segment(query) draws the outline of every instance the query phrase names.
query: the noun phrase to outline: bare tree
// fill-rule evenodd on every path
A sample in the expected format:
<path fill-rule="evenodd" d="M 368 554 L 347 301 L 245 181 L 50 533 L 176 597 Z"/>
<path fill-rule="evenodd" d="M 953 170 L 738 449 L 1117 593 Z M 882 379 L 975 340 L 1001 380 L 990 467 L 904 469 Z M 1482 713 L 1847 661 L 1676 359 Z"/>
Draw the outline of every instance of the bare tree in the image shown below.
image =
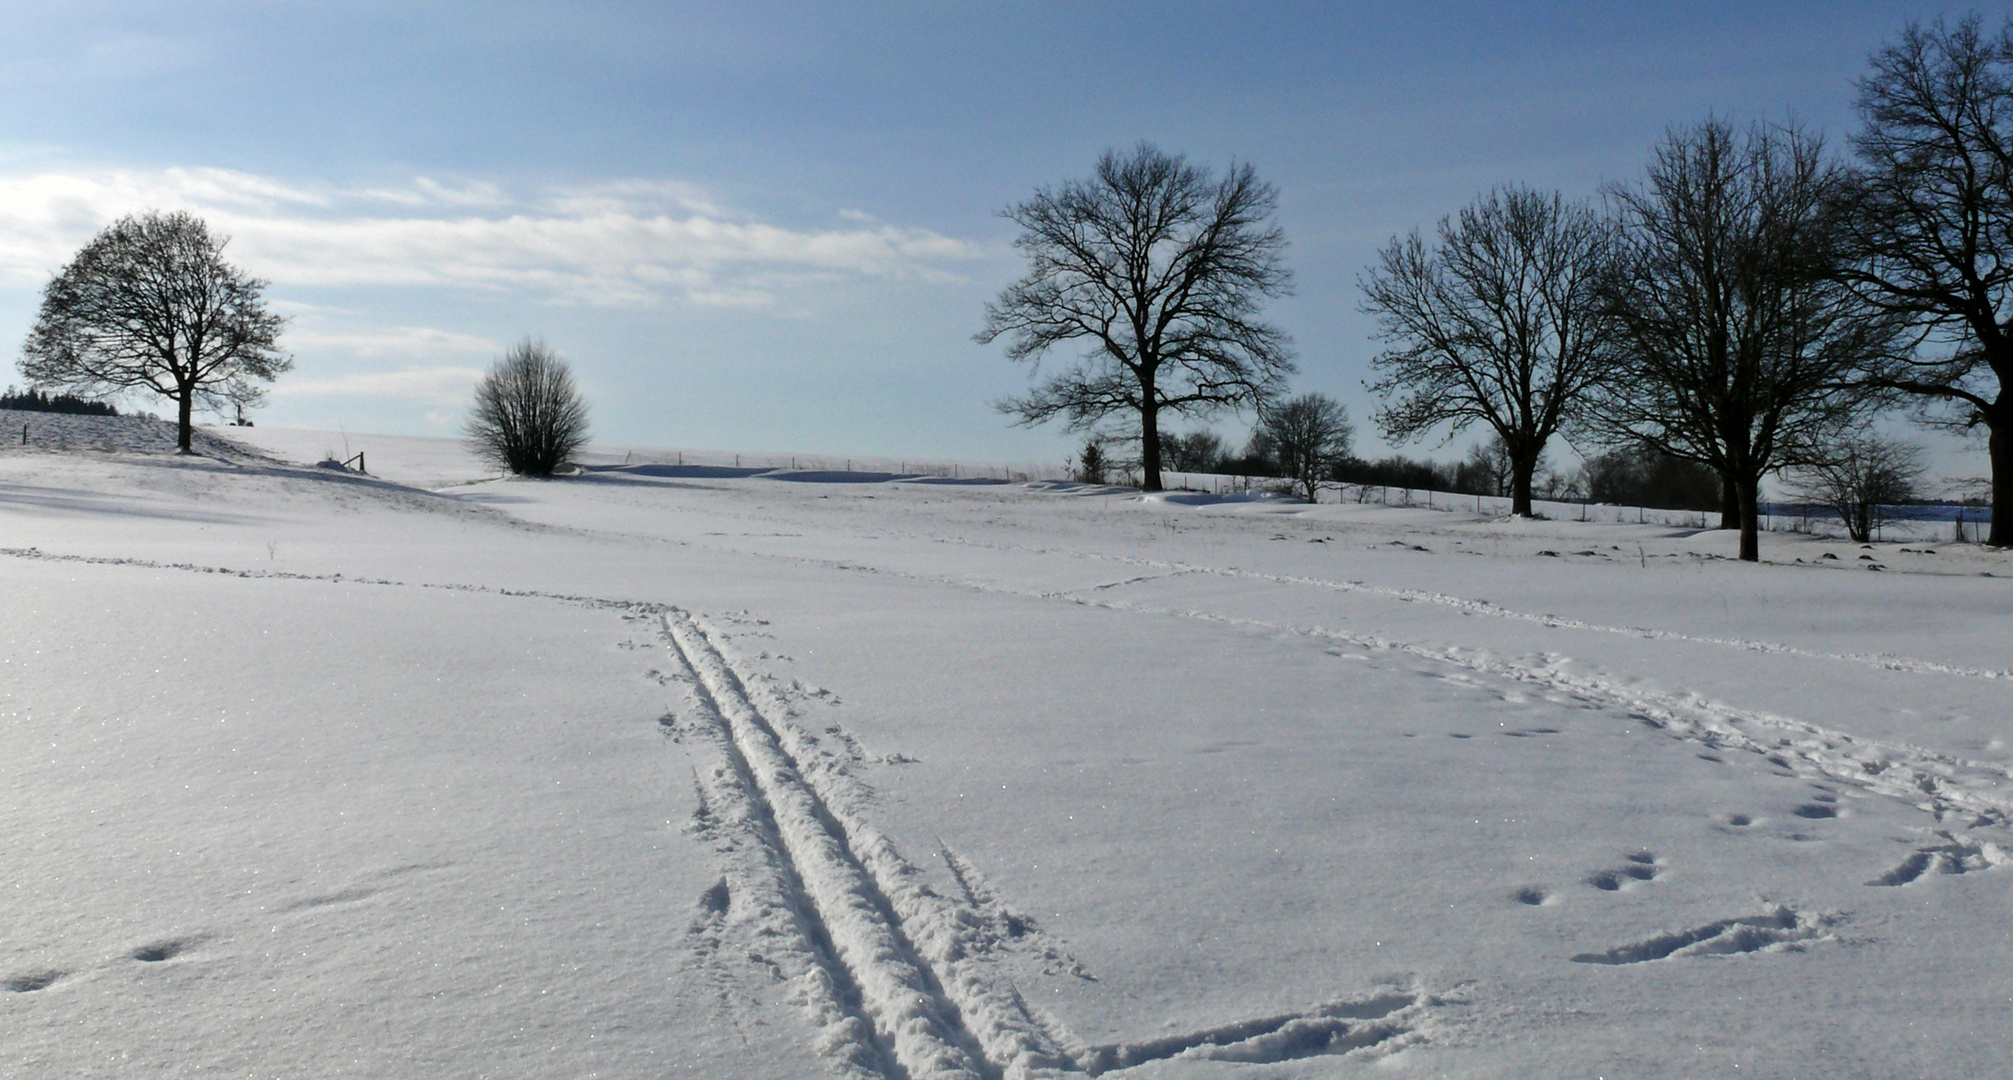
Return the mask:
<path fill-rule="evenodd" d="M 1162 435 L 1162 467 L 1178 472 L 1191 473 L 1206 473 L 1216 471 L 1224 456 L 1224 445 L 1220 436 L 1210 430 L 1196 430 L 1183 435 Z"/>
<path fill-rule="evenodd" d="M 1794 470 L 1794 492 L 1800 497 L 1835 509 L 1853 541 L 1868 543 L 1878 529 L 1891 519 L 1891 507 L 1917 498 L 1916 484 L 1924 473 L 1920 448 L 1863 436 L 1845 440 L 1823 459 L 1807 462 Z"/>
<path fill-rule="evenodd" d="M 1342 405 L 1323 394 L 1307 393 L 1265 408 L 1261 414 L 1260 429 L 1284 476 L 1291 481 L 1295 490 L 1310 503 L 1316 502 L 1321 484 L 1332 481 L 1336 466 L 1349 457 L 1354 429 Z"/>
<path fill-rule="evenodd" d="M 1988 36 L 1975 14 L 1953 25 L 1909 23 L 1898 40 L 1873 55 L 1871 75 L 1860 81 L 1858 107 L 1864 125 L 1852 142 L 1861 163 L 1852 223 L 1853 256 L 1846 275 L 1875 305 L 1910 320 L 1922 334 L 1917 346 L 1876 371 L 1873 382 L 1952 409 L 1942 415 L 1960 427 L 1986 429 L 1992 476 L 1991 545 L 2013 547 L 2013 23 Z"/>
<path fill-rule="evenodd" d="M 1455 435 L 1478 420 L 1491 428 L 1508 453 L 1513 514 L 1531 515 L 1532 480 L 1548 440 L 1574 417 L 1588 391 L 1603 374 L 1611 352 L 1610 321 L 1603 317 L 1601 284 L 1615 250 L 1614 229 L 1599 213 L 1558 196 L 1515 187 L 1492 192 L 1441 223 L 1431 245 L 1417 231 L 1391 242 L 1362 282 L 1368 312 L 1378 316 L 1380 338 L 1394 344 L 1372 361 L 1383 377 L 1367 388 L 1387 401 L 1373 417 L 1388 439 L 1414 439 L 1446 423 Z"/>
<path fill-rule="evenodd" d="M 264 392 L 256 385 L 292 368 L 292 361 L 277 348 L 284 319 L 268 311 L 260 295 L 267 282 L 248 276 L 222 259 L 226 238 L 213 238 L 200 218 L 180 211 L 124 217 L 97 235 L 44 288 L 39 314 L 24 346 L 20 369 L 32 386 L 60 388 L 96 398 L 145 389 L 178 405 L 178 446 L 183 453 L 191 451 L 192 409 L 257 405 Z"/>
<path fill-rule="evenodd" d="M 498 360 L 477 386 L 474 407 L 466 429 L 476 452 L 484 459 L 519 475 L 549 476 L 587 443 L 587 406 L 573 382 L 568 365 L 542 342 L 527 337 Z"/>
<path fill-rule="evenodd" d="M 1738 499 L 1741 559 L 1758 561 L 1758 501 L 1761 478 L 1788 465 L 1818 459 L 1867 400 L 1849 384 L 1854 373 L 1893 346 L 1897 322 L 1871 310 L 1837 280 L 1842 232 L 1838 205 L 1847 177 L 1825 158 L 1821 140 L 1796 128 L 1755 125 L 1741 130 L 1711 118 L 1692 127 L 1672 129 L 1654 149 L 1644 182 L 1610 189 L 1624 232 L 1623 251 L 1609 291 L 1609 310 L 1616 319 L 1623 353 L 1617 373 L 1601 390 L 1594 413 L 1610 440 L 1698 462 L 1733 480 Z"/>
<path fill-rule="evenodd" d="M 1493 436 L 1470 447 L 1469 455 L 1456 468 L 1456 477 L 1465 477 L 1485 488 L 1482 493 L 1498 497 L 1512 495 L 1518 466 L 1505 441 L 1499 436 Z M 1548 471 L 1549 459 L 1541 454 L 1537 462 L 1532 463 L 1532 475 Z M 1536 480 L 1531 480 L 1532 488 L 1536 489 Z"/>
<path fill-rule="evenodd" d="M 1283 264 L 1284 234 L 1272 221 L 1277 193 L 1246 165 L 1233 165 L 1222 178 L 1143 142 L 1127 155 L 1106 151 L 1089 180 L 1065 182 L 1003 212 L 1023 230 L 1015 243 L 1029 257 L 1030 270 L 986 307 L 986 327 L 974 337 L 983 345 L 1005 335 L 1010 359 L 1038 363 L 1055 346 L 1082 340 L 1090 346 L 1077 365 L 1044 379 L 1026 396 L 999 401 L 999 408 L 1028 426 L 1061 417 L 1071 431 L 1087 430 L 1111 415 L 1136 416 L 1145 490 L 1161 490 L 1160 412 L 1204 418 L 1226 408 L 1256 408 L 1274 397 L 1293 368 L 1287 336 L 1257 319 L 1262 300 L 1290 292 L 1290 274 Z"/>

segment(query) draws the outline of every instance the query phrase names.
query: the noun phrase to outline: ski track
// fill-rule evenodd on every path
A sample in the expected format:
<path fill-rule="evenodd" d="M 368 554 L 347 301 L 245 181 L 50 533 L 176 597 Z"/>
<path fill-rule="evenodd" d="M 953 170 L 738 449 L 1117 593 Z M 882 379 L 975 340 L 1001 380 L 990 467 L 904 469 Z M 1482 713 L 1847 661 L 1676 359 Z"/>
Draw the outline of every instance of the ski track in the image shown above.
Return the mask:
<path fill-rule="evenodd" d="M 1421 1040 L 1424 1013 L 1439 1000 L 1416 990 L 1391 990 L 1364 1001 L 1346 1001 L 1134 1044 L 1086 1046 L 1050 1017 L 1033 1009 L 993 960 L 1039 934 L 1032 920 L 1003 906 L 969 862 L 940 844 L 940 852 L 963 897 L 947 897 L 933 889 L 866 815 L 873 794 L 849 772 L 854 756 L 833 754 L 788 718 L 789 708 L 766 683 L 741 676 L 719 640 L 720 633 L 674 607 L 663 614 L 663 634 L 680 659 L 675 679 L 694 688 L 695 710 L 730 760 L 711 774 L 741 790 L 721 792 L 717 799 L 746 807 L 742 820 L 773 823 L 771 850 L 787 866 L 767 883 L 781 893 L 771 906 L 799 912 L 803 952 L 823 957 L 829 977 L 815 986 L 858 987 L 858 1006 L 827 996 L 813 1000 L 813 1017 L 830 1032 L 825 1048 L 854 1069 L 872 1061 L 875 1048 L 887 1048 L 887 1076 L 1035 1078 L 1110 1072 L 1176 1056 L 1243 1062 L 1272 1062 L 1373 1048 L 1386 1053 Z M 1040 946 L 1045 973 L 1091 978 L 1067 952 Z M 845 1022 L 853 1016 L 873 1026 L 871 1047 Z"/>
<path fill-rule="evenodd" d="M 1612 679 L 1569 671 L 1569 659 L 1550 654 L 1545 665 L 1522 664 L 1487 651 L 1413 642 L 1364 633 L 1135 603 L 1094 595 L 1091 589 L 1040 591 L 885 568 L 857 562 L 770 554 L 764 558 L 951 586 L 987 594 L 1064 603 L 1125 613 L 1181 618 L 1248 630 L 1329 640 L 1376 652 L 1396 652 L 1495 679 L 1537 686 L 1602 709 L 1612 709 L 1672 736 L 1689 739 L 1710 748 L 1749 751 L 1785 769 L 1796 761 L 1804 772 L 1908 803 L 1957 828 L 2013 825 L 2013 798 L 1997 791 L 2013 782 L 2013 768 L 1969 760 L 1906 744 L 1865 738 L 1792 717 L 1741 708 L 1694 693 L 1676 694 L 1626 686 Z"/>
<path fill-rule="evenodd" d="M 997 1075 L 951 1000 L 911 940 L 892 903 L 856 852 L 873 841 L 853 834 L 809 782 L 774 724 L 754 706 L 739 676 L 689 615 L 674 609 L 663 614 L 663 634 L 673 646 L 698 701 L 700 715 L 725 737 L 719 741 L 729 765 L 714 772 L 742 790 L 727 796 L 751 805 L 743 820 L 764 821 L 774 856 L 786 865 L 764 885 L 776 891 L 778 904 L 797 911 L 803 938 L 831 943 L 819 988 L 857 987 L 857 1004 L 848 995 L 820 994 L 812 1009 L 829 1037 L 820 1049 L 860 1069 L 883 1057 L 883 1076 L 959 1080 Z M 857 1018 L 871 1025 L 871 1039 L 852 1022 Z M 853 1013 L 834 1021 L 834 1012 Z"/>
<path fill-rule="evenodd" d="M 1347 1001 L 1138 1043 L 1089 1046 L 1026 999 L 989 961 L 1033 931 L 1033 920 L 1009 911 L 990 894 L 969 862 L 945 848 L 942 853 L 966 897 L 963 905 L 936 892 L 862 812 L 872 794 L 833 756 L 793 723 L 771 721 L 789 710 L 765 685 L 744 678 L 723 655 L 714 632 L 670 604 L 536 590 L 261 570 L 0 548 L 0 555 L 22 559 L 259 579 L 436 590 L 548 600 L 658 620 L 672 671 L 651 674 L 686 688 L 689 724 L 669 715 L 659 722 L 676 737 L 712 744 L 715 762 L 697 773 L 698 807 L 690 829 L 729 869 L 700 899 L 687 929 L 688 949 L 708 976 L 723 1011 L 736 996 L 723 953 L 729 923 L 748 923 L 757 945 L 746 957 L 782 980 L 817 1032 L 814 1050 L 847 1080 L 1013 1080 L 1115 1071 L 1173 1057 L 1260 1063 L 1363 1050 L 1390 1053 L 1424 1039 L 1425 1012 L 1442 1000 L 1411 991 L 1389 1009 Z M 1093 979 L 1067 952 L 1037 942 L 1045 973 Z M 7 989 L 34 991 L 62 976 L 22 977 Z"/>
<path fill-rule="evenodd" d="M 1805 649 L 1783 643 L 1748 639 L 1693 635 L 1651 628 L 1609 625 L 1549 614 L 1526 612 L 1443 593 L 1372 585 L 1359 581 L 1342 581 L 1298 575 L 1287 575 L 1062 548 L 1007 545 L 962 538 L 917 536 L 937 543 L 1027 554 L 1060 556 L 1087 561 L 1102 561 L 1161 571 L 1068 592 L 1102 591 L 1165 577 L 1206 575 L 1373 596 L 1400 602 L 1428 604 L 1449 608 L 1471 616 L 1527 622 L 1549 628 L 1576 630 L 1651 640 L 1695 644 L 1853 664 L 1891 671 L 1993 680 L 2013 680 L 2013 670 L 1973 668 L 1891 654 L 1833 653 Z"/>
<path fill-rule="evenodd" d="M 1244 629 L 1331 640 L 1374 651 L 1395 652 L 1511 682 L 1536 685 L 1599 707 L 1612 708 L 1672 735 L 1692 739 L 1711 749 L 1747 750 L 1786 768 L 1792 754 L 1806 771 L 1880 795 L 1897 798 L 1963 828 L 2013 824 L 2013 799 L 1991 790 L 2013 783 L 2013 769 L 1943 754 L 1920 747 L 1864 738 L 1792 717 L 1743 709 L 1695 694 L 1675 694 L 1623 686 L 1615 680 L 1567 671 L 1562 657 L 1540 667 L 1506 660 L 1488 651 L 1410 642 L 1357 632 L 1268 621 L 1192 609 L 1167 608 L 1081 594 L 1088 590 L 1038 591 L 885 568 L 846 560 L 741 552 L 761 558 L 944 585 L 982 593 L 1073 604 L 1119 612 L 1188 619 Z M 592 607 L 660 614 L 670 609 L 661 603 L 476 585 L 433 583 L 219 567 L 124 558 L 56 554 L 33 548 L 0 548 L 0 555 L 33 560 L 160 569 L 240 577 L 419 588 L 551 600 Z M 1192 567 L 1198 573 L 1246 573 Z"/>
<path fill-rule="evenodd" d="M 685 685 L 692 723 L 676 729 L 712 745 L 716 761 L 697 776 L 701 798 L 692 831 L 711 844 L 728 871 L 699 901 L 687 935 L 725 1010 L 733 1013 L 733 980 L 721 958 L 729 924 L 748 924 L 758 947 L 747 956 L 785 982 L 817 1031 L 816 1052 L 848 1080 L 1006 1080 L 1115 1072 L 1170 1058 L 1266 1063 L 1367 1050 L 1380 1057 L 1426 1038 L 1428 1010 L 1445 1002 L 1414 988 L 1125 1044 L 1087 1045 L 1025 999 L 993 962 L 1026 927 L 991 896 L 966 860 L 941 850 L 963 898 L 939 895 L 865 814 L 873 793 L 849 773 L 857 755 L 835 756 L 789 719 L 790 707 L 765 683 L 742 676 L 720 645 L 721 634 L 671 605 L 543 591 L 219 567 L 0 548 L 6 557 L 267 579 L 414 588 L 532 598 L 625 611 L 630 619 L 656 619 L 674 669 L 663 681 Z M 1933 815 L 1945 830 L 1867 886 L 1905 887 L 1931 874 L 1964 874 L 2013 862 L 2005 847 L 1955 830 L 2013 824 L 2013 801 L 1996 791 L 2013 771 L 1910 746 L 1861 738 L 1791 717 L 1747 710 L 1697 695 L 1653 691 L 1573 671 L 1556 655 L 1536 665 L 1473 649 L 1117 600 L 1098 587 L 1061 591 L 1027 590 L 811 556 L 762 555 L 770 559 L 1144 616 L 1194 620 L 1238 630 L 1343 643 L 1363 650 L 1411 656 L 1463 674 L 1528 685 L 1624 715 L 1671 736 L 1760 756 L 1774 766 L 1906 802 Z M 1575 963 L 1622 966 L 1673 958 L 1783 952 L 1830 940 L 1843 917 L 1776 906 L 1760 915 L 1732 918 L 1571 957 Z M 2005 677 L 1900 658 L 1845 656 L 1533 616 L 1444 595 L 1086 554 L 1159 569 L 1115 585 L 1187 574 L 1212 574 L 1376 594 L 1569 628 L 1719 644 L 1924 673 Z M 1091 978 L 1072 958 L 1050 947 L 1046 973 Z M 38 972 L 9 981 L 11 991 L 32 993 L 62 977 Z"/>

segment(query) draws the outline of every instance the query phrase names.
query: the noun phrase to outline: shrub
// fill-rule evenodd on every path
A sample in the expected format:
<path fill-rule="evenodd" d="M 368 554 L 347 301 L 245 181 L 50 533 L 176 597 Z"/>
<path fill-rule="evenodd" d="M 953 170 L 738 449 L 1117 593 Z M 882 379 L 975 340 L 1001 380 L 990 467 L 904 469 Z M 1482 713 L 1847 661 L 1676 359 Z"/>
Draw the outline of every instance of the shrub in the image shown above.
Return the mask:
<path fill-rule="evenodd" d="M 587 436 L 587 406 L 573 382 L 568 365 L 544 344 L 527 337 L 497 361 L 476 388 L 475 404 L 466 429 L 476 452 L 485 459 L 518 475 L 549 476 L 585 444 Z"/>

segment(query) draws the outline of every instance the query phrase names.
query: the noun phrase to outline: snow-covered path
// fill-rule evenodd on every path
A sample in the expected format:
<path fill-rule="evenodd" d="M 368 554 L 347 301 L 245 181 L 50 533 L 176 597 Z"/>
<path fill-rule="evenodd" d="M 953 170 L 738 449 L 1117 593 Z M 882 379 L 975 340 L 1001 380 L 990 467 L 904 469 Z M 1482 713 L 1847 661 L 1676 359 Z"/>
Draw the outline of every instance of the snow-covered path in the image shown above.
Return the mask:
<path fill-rule="evenodd" d="M 1759 568 L 1716 558 L 1725 538 L 1646 526 L 1487 521 L 1443 510 L 1149 498 L 1106 491 L 629 467 L 564 481 L 456 484 L 431 493 L 278 465 L 25 452 L 0 457 L 0 569 L 21 611 L 5 635 L 10 915 L 0 946 L 0 1060 L 42 1072 L 208 1071 L 458 1075 L 1241 1075 L 1989 1075 L 2012 1061 L 2013 881 L 2013 560 L 1976 551 L 1770 537 Z M 373 448 L 373 469 L 439 484 L 458 475 L 451 448 Z"/>

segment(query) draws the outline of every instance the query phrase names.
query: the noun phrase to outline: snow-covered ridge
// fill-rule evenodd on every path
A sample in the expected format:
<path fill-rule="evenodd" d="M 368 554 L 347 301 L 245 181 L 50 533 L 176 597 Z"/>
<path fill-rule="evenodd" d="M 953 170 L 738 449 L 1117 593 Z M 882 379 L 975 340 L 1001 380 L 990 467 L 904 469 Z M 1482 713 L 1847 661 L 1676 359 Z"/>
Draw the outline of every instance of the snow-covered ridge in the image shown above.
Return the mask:
<path fill-rule="evenodd" d="M 10 409 L 0 411 L 0 448 L 8 447 L 63 451 L 85 451 L 150 454 L 171 453 L 178 451 L 178 428 L 174 422 L 142 416 L 88 416 Z M 198 426 L 192 430 L 192 450 L 196 453 L 228 461 L 269 462 L 276 460 L 267 454 L 219 433 L 217 429 Z"/>

